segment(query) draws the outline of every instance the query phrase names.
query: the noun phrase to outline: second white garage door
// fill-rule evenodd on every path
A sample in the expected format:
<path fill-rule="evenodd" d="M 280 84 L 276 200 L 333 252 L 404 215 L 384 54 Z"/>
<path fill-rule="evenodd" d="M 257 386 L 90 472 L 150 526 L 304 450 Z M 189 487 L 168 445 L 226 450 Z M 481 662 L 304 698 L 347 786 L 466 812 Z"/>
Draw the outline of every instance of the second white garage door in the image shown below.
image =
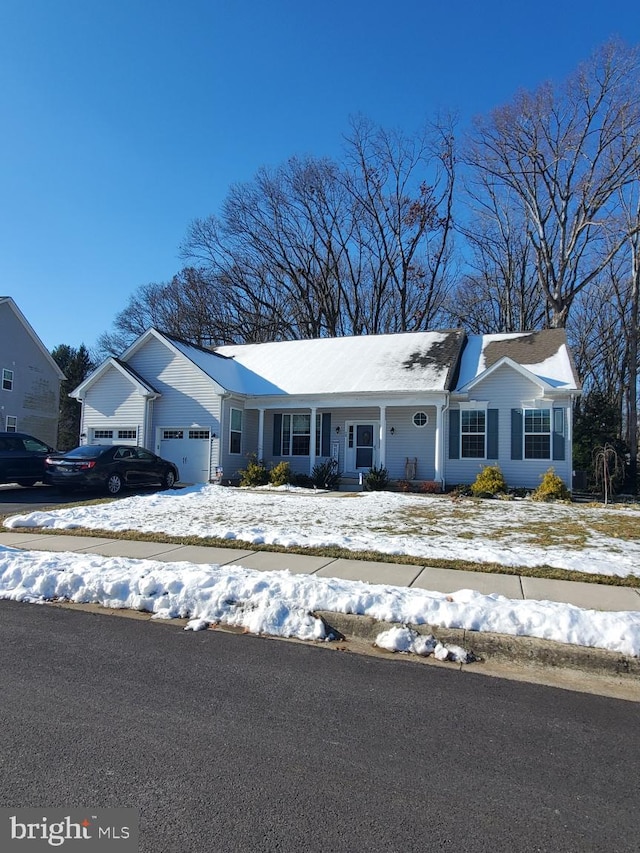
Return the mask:
<path fill-rule="evenodd" d="M 208 482 L 210 477 L 210 448 L 211 442 L 210 431 L 205 429 L 171 428 L 160 428 L 160 445 L 159 456 L 175 463 L 179 469 L 181 482 L 188 483 L 197 483 Z"/>

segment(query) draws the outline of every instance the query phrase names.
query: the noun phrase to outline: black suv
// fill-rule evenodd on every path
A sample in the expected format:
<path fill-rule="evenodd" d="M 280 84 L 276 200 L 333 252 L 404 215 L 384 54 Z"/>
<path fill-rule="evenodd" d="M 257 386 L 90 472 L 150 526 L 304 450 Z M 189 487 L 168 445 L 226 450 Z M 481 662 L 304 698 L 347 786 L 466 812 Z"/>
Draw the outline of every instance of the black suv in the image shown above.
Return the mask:
<path fill-rule="evenodd" d="M 17 483 L 23 486 L 32 486 L 39 481 L 44 481 L 45 459 L 51 453 L 53 449 L 38 439 L 28 434 L 17 432 L 0 432 L 0 483 Z"/>

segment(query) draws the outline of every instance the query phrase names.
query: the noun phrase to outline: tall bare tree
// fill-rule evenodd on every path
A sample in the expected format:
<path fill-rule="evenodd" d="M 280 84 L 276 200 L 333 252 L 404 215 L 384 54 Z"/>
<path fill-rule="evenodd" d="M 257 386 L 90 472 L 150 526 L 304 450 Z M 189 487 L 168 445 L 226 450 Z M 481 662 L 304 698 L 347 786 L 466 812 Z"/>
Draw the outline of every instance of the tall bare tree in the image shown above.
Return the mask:
<path fill-rule="evenodd" d="M 613 40 L 600 49 L 561 86 L 547 84 L 532 92 L 521 92 L 511 103 L 492 112 L 488 119 L 477 119 L 465 156 L 470 167 L 484 175 L 485 182 L 510 193 L 519 202 L 535 258 L 538 284 L 549 306 L 551 326 L 565 326 L 574 298 L 604 270 L 628 237 L 621 231 L 614 242 L 609 241 L 611 221 L 617 210 L 618 192 L 636 180 L 640 163 L 640 115 L 638 51 Z"/>
<path fill-rule="evenodd" d="M 226 283 L 228 303 L 238 318 L 247 314 L 253 335 L 268 329 L 271 338 L 303 338 L 420 329 L 431 325 L 442 305 L 448 284 L 447 268 L 450 261 L 454 176 L 453 133 L 444 121 L 415 136 L 387 132 L 362 119 L 353 123 L 351 135 L 347 137 L 344 162 L 312 158 L 292 158 L 277 169 L 260 169 L 252 182 L 232 186 L 219 216 L 194 221 L 183 246 L 184 258 L 204 266 L 213 277 Z"/>

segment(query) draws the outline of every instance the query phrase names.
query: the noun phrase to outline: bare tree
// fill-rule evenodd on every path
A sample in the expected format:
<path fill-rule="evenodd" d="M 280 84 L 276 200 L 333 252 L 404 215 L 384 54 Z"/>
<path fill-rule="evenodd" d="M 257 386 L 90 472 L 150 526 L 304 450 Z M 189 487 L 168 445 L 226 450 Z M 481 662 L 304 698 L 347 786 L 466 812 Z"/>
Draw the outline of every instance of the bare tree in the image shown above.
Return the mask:
<path fill-rule="evenodd" d="M 471 272 L 462 277 L 447 303 L 450 325 L 462 325 L 474 333 L 516 332 L 541 328 L 547 323 L 546 302 L 538 287 L 532 247 L 527 237 L 522 215 L 517 205 L 513 203 L 508 192 L 499 191 L 484 173 L 476 173 L 477 186 L 467 184 L 465 195 L 467 225 L 459 225 L 458 229 L 465 239 L 469 249 L 468 262 Z"/>
<path fill-rule="evenodd" d="M 213 277 L 226 283 L 228 303 L 238 320 L 244 315 L 250 318 L 251 335 L 268 330 L 271 339 L 306 338 L 427 328 L 439 313 L 448 286 L 447 269 L 450 262 L 454 176 L 453 136 L 450 125 L 443 123 L 413 137 L 387 132 L 362 119 L 353 123 L 343 163 L 312 158 L 292 158 L 277 169 L 260 169 L 252 182 L 232 186 L 219 216 L 193 222 L 182 247 L 185 259 L 205 266 Z"/>
<path fill-rule="evenodd" d="M 484 175 L 485 182 L 510 193 L 519 202 L 526 225 L 528 238 L 534 250 L 538 284 L 549 306 L 551 326 L 566 326 L 569 311 L 576 296 L 606 268 L 628 236 L 621 232 L 613 243 L 608 240 L 609 226 L 618 206 L 618 192 L 636 179 L 640 162 L 640 128 L 638 52 L 617 41 L 610 41 L 574 73 L 562 87 L 546 84 L 533 93 L 522 92 L 509 104 L 494 111 L 489 118 L 477 120 L 465 157 L 471 168 Z"/>

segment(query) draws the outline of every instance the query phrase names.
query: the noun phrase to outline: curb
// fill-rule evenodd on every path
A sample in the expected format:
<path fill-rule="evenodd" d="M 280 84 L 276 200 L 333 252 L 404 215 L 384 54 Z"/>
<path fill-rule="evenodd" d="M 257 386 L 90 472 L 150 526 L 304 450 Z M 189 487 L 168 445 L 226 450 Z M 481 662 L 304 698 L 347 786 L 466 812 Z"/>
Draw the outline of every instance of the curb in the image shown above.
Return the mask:
<path fill-rule="evenodd" d="M 408 626 L 420 634 L 432 634 L 444 645 L 455 644 L 473 652 L 481 669 L 483 663 L 507 663 L 525 666 L 537 666 L 557 669 L 578 670 L 594 676 L 604 675 L 640 681 L 640 658 L 628 656 L 608 650 L 565 644 L 556 641 L 486 632 L 478 632 L 461 629 L 443 628 L 436 626 L 412 624 Z M 380 632 L 403 626 L 399 623 L 375 620 L 371 617 L 316 610 L 315 614 L 324 621 L 328 629 L 348 640 L 352 639 L 373 643 Z"/>

